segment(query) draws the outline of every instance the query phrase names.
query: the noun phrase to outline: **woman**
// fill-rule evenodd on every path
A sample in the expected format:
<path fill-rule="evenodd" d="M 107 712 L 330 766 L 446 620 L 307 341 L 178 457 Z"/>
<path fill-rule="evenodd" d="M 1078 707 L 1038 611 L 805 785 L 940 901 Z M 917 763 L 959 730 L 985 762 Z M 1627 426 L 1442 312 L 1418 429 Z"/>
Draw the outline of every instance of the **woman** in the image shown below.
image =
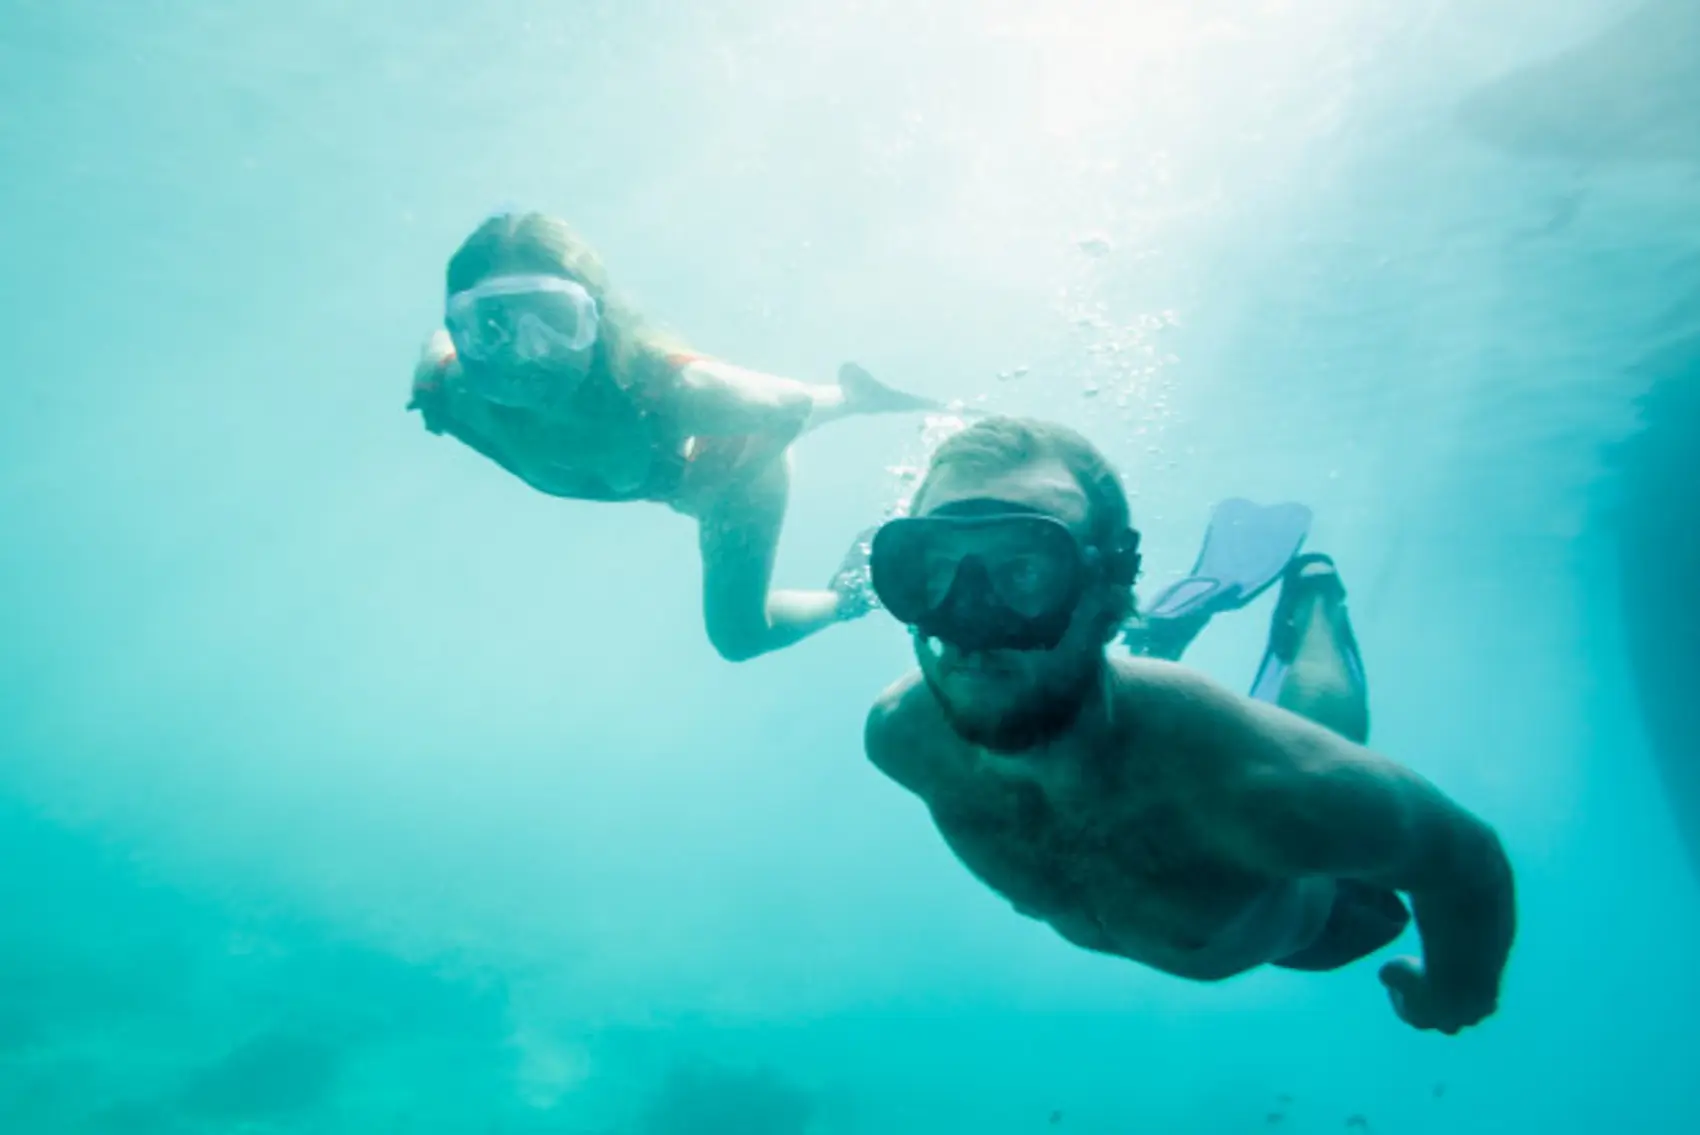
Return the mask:
<path fill-rule="evenodd" d="M 701 357 L 651 325 L 613 294 L 598 256 L 562 221 L 531 212 L 494 216 L 469 237 L 448 264 L 444 331 L 434 333 L 415 372 L 411 403 L 432 433 L 448 433 L 543 492 L 579 500 L 659 502 L 698 520 L 703 565 L 705 622 L 710 640 L 723 657 L 737 662 L 786 646 L 834 623 L 859 617 L 873 606 L 864 571 L 866 540 L 858 539 L 829 589 L 771 590 L 770 581 L 789 490 L 788 446 L 808 429 L 849 414 L 924 410 L 937 404 L 886 388 L 853 364 L 842 367 L 837 386 L 810 385 Z"/>

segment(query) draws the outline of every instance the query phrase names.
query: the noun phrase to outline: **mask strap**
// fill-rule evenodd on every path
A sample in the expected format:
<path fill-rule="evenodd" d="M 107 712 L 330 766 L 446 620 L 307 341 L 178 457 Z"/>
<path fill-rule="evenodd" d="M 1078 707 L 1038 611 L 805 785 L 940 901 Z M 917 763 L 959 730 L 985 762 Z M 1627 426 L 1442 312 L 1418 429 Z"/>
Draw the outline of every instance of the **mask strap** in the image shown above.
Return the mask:
<path fill-rule="evenodd" d="M 1139 552 L 1141 540 L 1140 533 L 1131 527 L 1123 530 L 1115 536 L 1105 554 L 1107 573 L 1113 582 L 1120 584 L 1132 584 L 1137 578 L 1143 560 Z"/>

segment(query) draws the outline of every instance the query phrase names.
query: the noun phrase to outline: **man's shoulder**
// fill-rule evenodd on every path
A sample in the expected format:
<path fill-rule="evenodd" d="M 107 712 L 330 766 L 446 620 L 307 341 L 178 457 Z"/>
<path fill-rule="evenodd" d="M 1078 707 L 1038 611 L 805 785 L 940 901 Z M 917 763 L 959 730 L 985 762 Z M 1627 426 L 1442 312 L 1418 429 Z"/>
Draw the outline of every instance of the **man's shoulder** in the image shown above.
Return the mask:
<path fill-rule="evenodd" d="M 919 672 L 913 671 L 888 686 L 876 699 L 867 716 L 864 735 L 870 758 L 876 756 L 876 750 L 913 731 L 920 723 L 918 718 L 931 707 L 932 696 Z"/>
<path fill-rule="evenodd" d="M 912 671 L 886 688 L 870 708 L 864 727 L 864 749 L 871 763 L 906 787 L 918 790 L 918 779 L 934 747 L 940 715 L 931 693 L 918 671 Z"/>
<path fill-rule="evenodd" d="M 1147 657 L 1119 656 L 1111 659 L 1115 705 L 1121 711 L 1160 731 L 1180 728 L 1185 731 L 1235 706 L 1240 699 L 1196 669 L 1178 663 Z"/>
<path fill-rule="evenodd" d="M 878 714 L 888 714 L 894 711 L 917 690 L 925 686 L 920 670 L 911 670 L 885 688 L 877 698 L 871 712 Z"/>
<path fill-rule="evenodd" d="M 1260 720 L 1259 706 L 1232 692 L 1196 669 L 1172 662 L 1148 658 L 1118 658 L 1113 660 L 1115 713 L 1138 738 L 1137 744 L 1172 755 L 1171 768 L 1185 771 L 1189 777 L 1208 780 L 1237 775 L 1250 767 L 1260 746 L 1245 743 L 1267 731 L 1267 723 Z"/>
<path fill-rule="evenodd" d="M 1367 750 L 1288 710 L 1233 692 L 1201 672 L 1182 665 L 1150 659 L 1117 660 L 1117 703 L 1127 721 L 1134 722 L 1143 743 L 1173 756 L 1171 767 L 1183 773 L 1198 789 L 1258 799 L 1271 790 L 1288 794 L 1306 784 L 1334 783 L 1341 775 L 1350 778 L 1386 763 Z"/>

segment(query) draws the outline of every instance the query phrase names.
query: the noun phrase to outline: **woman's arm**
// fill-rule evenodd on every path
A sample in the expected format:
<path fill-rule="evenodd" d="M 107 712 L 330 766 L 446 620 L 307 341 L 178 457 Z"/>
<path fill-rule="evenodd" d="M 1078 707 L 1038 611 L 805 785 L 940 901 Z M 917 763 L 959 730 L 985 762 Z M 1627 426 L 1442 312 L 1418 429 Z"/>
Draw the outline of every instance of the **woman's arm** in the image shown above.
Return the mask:
<path fill-rule="evenodd" d="M 428 430 L 434 433 L 442 433 L 444 428 L 442 409 L 445 383 L 458 365 L 453 345 L 446 332 L 439 328 L 430 335 L 422 349 L 413 374 L 410 399 L 406 409 L 419 411 Z"/>

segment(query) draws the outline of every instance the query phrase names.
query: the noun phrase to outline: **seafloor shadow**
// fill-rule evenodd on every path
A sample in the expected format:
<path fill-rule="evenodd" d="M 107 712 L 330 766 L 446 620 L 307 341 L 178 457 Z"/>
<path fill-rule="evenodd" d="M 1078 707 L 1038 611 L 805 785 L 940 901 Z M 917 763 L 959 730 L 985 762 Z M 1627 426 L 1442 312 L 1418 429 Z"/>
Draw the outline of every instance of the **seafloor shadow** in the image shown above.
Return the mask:
<path fill-rule="evenodd" d="M 1700 295 L 1695 295 L 1683 309 L 1688 330 L 1645 359 L 1638 369 L 1649 387 L 1642 404 L 1643 428 L 1620 449 L 1621 471 L 1614 518 L 1620 559 L 1621 607 L 1632 670 L 1646 727 L 1676 820 L 1696 872 L 1700 873 L 1700 366 Z"/>
<path fill-rule="evenodd" d="M 644 1135 L 804 1135 L 809 1130 L 816 1106 L 811 1096 L 769 1070 L 744 1071 L 703 1064 L 677 1066 L 665 1082 L 637 1129 Z"/>

